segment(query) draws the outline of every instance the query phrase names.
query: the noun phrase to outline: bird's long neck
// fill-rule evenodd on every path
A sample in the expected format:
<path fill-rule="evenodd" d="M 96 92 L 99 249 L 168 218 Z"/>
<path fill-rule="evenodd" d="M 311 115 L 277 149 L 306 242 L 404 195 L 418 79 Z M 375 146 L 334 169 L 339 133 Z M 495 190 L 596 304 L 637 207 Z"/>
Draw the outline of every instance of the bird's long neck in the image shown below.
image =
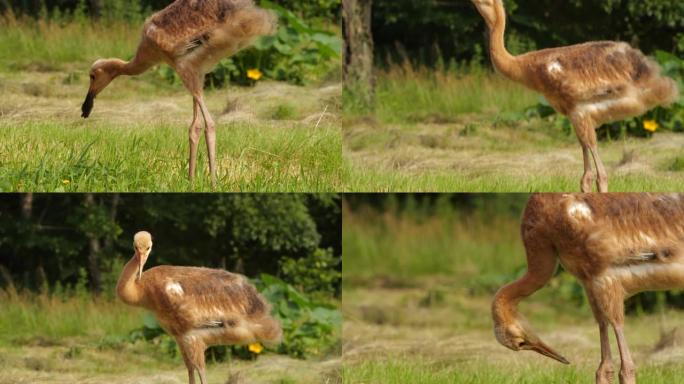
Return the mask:
<path fill-rule="evenodd" d="M 141 59 L 137 54 L 131 61 L 126 61 L 119 59 L 106 59 L 106 65 L 113 75 L 115 77 L 122 75 L 137 75 L 144 72 L 154 64 Z"/>
<path fill-rule="evenodd" d="M 491 24 L 488 24 L 490 45 L 490 53 L 491 59 L 496 69 L 505 76 L 515 81 L 522 81 L 522 73 L 521 68 L 515 57 L 508 52 L 505 46 L 506 15 L 502 0 L 495 0 L 494 3 L 496 18 Z"/>
<path fill-rule="evenodd" d="M 143 304 L 144 298 L 144 291 L 137 278 L 138 265 L 137 258 L 134 256 L 124 267 L 118 281 L 116 289 L 117 295 L 126 304 L 139 306 Z"/>
<path fill-rule="evenodd" d="M 523 277 L 501 288 L 496 294 L 492 304 L 492 315 L 495 325 L 495 329 L 502 328 L 510 324 L 524 320 L 517 310 L 517 305 L 522 299 L 531 295 L 543 286 L 544 282 L 540 281 L 527 272 Z"/>

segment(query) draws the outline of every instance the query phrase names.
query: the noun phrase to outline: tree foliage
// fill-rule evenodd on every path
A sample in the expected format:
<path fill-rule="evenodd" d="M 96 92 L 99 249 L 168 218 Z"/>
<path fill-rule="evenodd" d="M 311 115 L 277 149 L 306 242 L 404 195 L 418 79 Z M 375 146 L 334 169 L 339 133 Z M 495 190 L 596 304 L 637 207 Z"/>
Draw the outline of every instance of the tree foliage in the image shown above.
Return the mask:
<path fill-rule="evenodd" d="M 512 52 L 518 52 L 597 40 L 620 40 L 629 42 L 649 53 L 658 49 L 674 53 L 684 53 L 684 2 L 664 0 L 577 0 L 565 1 L 541 0 L 533 2 L 518 0 L 504 0 L 508 16 L 507 43 Z M 459 61 L 481 60 L 486 41 L 485 25 L 478 12 L 469 1 L 455 0 L 427 0 L 418 2 L 410 0 L 375 0 L 373 12 L 373 31 L 379 58 L 397 60 L 408 58 L 423 63 L 433 63 L 442 57 Z"/>
<path fill-rule="evenodd" d="M 26 195 L 6 194 L 0 198 L 0 265 L 9 271 L 13 284 L 38 290 L 44 284 L 75 285 L 81 270 L 86 267 L 93 248 L 90 242 L 94 240 L 103 245 L 95 248 L 98 253 L 95 261 L 104 274 L 104 284 L 113 284 L 124 262 L 131 257 L 132 235 L 139 230 L 147 230 L 153 234 L 154 247 L 147 267 L 159 264 L 190 265 L 226 268 L 252 276 L 262 273 L 281 275 L 281 261 L 315 258 L 322 253 L 333 252 L 331 266 L 340 268 L 340 233 L 339 198 L 334 195 L 269 194 L 159 194 L 127 195 L 97 194 L 91 204 L 86 201 L 87 196 L 82 194 L 35 194 L 30 216 L 21 207 Z M 298 270 L 303 276 L 294 276 L 290 268 L 285 278 L 296 284 L 310 276 L 310 272 Z M 339 277 L 328 287 L 330 295 L 338 291 Z M 115 197 L 120 199 L 114 206 Z"/>

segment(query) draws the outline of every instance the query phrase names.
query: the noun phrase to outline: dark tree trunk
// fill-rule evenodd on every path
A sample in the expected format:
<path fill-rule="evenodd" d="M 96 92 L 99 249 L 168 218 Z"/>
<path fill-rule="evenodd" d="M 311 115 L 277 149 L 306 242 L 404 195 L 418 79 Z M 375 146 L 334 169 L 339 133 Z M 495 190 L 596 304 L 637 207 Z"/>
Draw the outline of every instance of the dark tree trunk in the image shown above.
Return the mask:
<path fill-rule="evenodd" d="M 373 42 L 371 28 L 371 18 L 372 0 L 343 0 L 343 24 L 344 46 L 344 59 L 343 74 L 346 94 L 355 100 L 350 102 L 364 109 L 372 109 L 374 101 L 374 90 L 375 82 L 373 74 Z"/>
<path fill-rule="evenodd" d="M 101 275 L 99 266 L 100 264 L 99 260 L 101 252 L 101 248 L 100 239 L 96 236 L 86 231 L 86 235 L 88 236 L 89 251 L 88 256 L 88 269 L 90 277 L 90 283 L 92 292 L 97 296 L 101 294 L 102 286 Z M 93 194 L 89 193 L 85 195 L 85 199 L 84 203 L 87 208 L 91 209 L 95 209 L 95 199 Z"/>
<path fill-rule="evenodd" d="M 21 196 L 21 215 L 24 222 L 30 226 L 28 231 L 27 237 L 32 237 L 35 233 L 35 224 L 31 222 L 33 217 L 34 197 L 34 193 L 26 193 Z M 36 268 L 35 273 L 36 285 L 41 291 L 45 291 L 48 286 L 47 276 L 45 270 L 43 259 L 39 252 L 36 255 Z"/>
<path fill-rule="evenodd" d="M 102 15 L 103 4 L 103 0 L 89 0 L 90 8 L 90 12 L 91 16 L 95 19 L 99 19 Z"/>
<path fill-rule="evenodd" d="M 117 211 L 120 200 L 120 194 L 116 193 L 111 195 L 110 210 L 110 218 L 112 222 L 116 222 Z M 108 255 L 113 256 L 113 236 L 107 236 L 104 241 L 104 250 Z"/>

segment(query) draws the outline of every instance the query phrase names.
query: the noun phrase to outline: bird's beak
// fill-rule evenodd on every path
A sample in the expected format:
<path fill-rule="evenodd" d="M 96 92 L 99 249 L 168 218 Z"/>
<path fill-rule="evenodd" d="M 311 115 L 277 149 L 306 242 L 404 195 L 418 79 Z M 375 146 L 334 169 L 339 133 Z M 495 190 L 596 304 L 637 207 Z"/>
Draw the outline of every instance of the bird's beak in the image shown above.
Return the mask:
<path fill-rule="evenodd" d="M 81 117 L 85 118 L 89 117 L 93 107 L 96 94 L 93 90 L 89 90 L 84 101 L 82 105 L 82 113 Z"/>
<path fill-rule="evenodd" d="M 528 349 L 531 350 L 558 361 L 564 364 L 570 364 L 570 362 L 565 358 L 550 347 L 544 343 L 540 341 L 532 344 Z"/>

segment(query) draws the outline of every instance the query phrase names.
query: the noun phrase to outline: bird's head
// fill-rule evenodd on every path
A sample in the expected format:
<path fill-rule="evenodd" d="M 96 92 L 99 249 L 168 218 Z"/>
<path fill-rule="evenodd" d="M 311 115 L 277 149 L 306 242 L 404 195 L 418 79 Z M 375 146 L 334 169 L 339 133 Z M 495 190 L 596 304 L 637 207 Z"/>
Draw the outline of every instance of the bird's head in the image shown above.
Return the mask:
<path fill-rule="evenodd" d="M 87 118 L 91 113 L 94 103 L 95 98 L 112 80 L 120 74 L 121 69 L 125 63 L 123 60 L 115 59 L 99 59 L 93 63 L 89 72 L 90 83 L 88 92 L 82 106 L 82 117 Z"/>
<path fill-rule="evenodd" d="M 514 351 L 529 350 L 536 352 L 565 364 L 569 364 L 569 361 L 539 339 L 535 334 L 519 321 L 514 321 L 508 324 L 495 324 L 495 334 L 499 343 Z"/>
<path fill-rule="evenodd" d="M 151 251 L 152 247 L 152 238 L 150 233 L 145 231 L 140 231 L 135 234 L 133 243 L 135 255 L 138 263 L 138 280 L 142 279 L 142 273 L 143 267 Z"/>
<path fill-rule="evenodd" d="M 498 20 L 497 7 L 503 7 L 501 0 L 470 0 L 475 6 L 484 19 L 486 23 L 491 30 Z"/>

